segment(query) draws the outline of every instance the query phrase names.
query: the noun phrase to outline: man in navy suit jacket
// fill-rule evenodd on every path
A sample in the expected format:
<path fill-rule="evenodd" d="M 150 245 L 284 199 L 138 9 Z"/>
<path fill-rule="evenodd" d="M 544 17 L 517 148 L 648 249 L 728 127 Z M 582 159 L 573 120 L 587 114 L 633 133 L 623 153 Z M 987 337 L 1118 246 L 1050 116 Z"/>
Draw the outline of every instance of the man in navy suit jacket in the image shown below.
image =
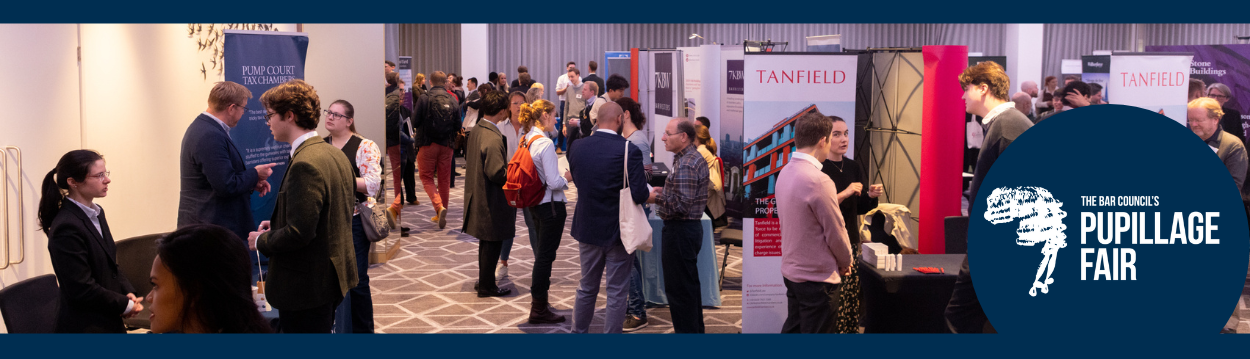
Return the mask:
<path fill-rule="evenodd" d="M 627 252 L 620 238 L 619 218 L 620 192 L 624 185 L 624 168 L 628 166 L 630 190 L 634 203 L 640 204 L 655 201 L 646 182 L 641 151 L 619 134 L 624 118 L 624 110 L 614 102 L 602 105 L 598 114 L 599 129 L 595 135 L 583 138 L 575 143 L 577 156 L 569 158 L 570 171 L 577 184 L 578 198 L 573 218 L 571 234 L 578 241 L 582 275 L 575 302 L 573 333 L 587 333 L 592 318 L 603 272 L 607 270 L 607 307 L 604 333 L 621 333 L 625 314 L 628 284 L 634 256 Z M 625 152 L 628 148 L 628 164 L 625 163 Z"/>
<path fill-rule="evenodd" d="M 248 100 L 253 96 L 245 86 L 232 82 L 218 82 L 211 91 L 208 101 L 209 108 L 197 117 L 187 129 L 182 144 L 180 160 L 180 175 L 181 185 L 177 226 L 181 227 L 192 224 L 205 223 L 223 226 L 242 238 L 246 238 L 256 225 L 253 219 L 250 204 L 250 196 L 253 191 L 260 191 L 263 197 L 271 188 L 266 180 L 272 173 L 273 162 L 248 168 L 229 134 L 229 128 L 235 127 L 245 113 Z"/>

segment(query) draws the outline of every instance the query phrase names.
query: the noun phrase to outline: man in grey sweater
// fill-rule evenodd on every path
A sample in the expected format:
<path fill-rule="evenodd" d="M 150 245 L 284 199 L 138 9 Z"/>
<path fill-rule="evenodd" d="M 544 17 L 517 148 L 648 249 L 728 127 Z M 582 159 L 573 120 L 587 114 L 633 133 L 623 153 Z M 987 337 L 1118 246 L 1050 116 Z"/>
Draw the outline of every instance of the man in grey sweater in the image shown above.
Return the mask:
<path fill-rule="evenodd" d="M 986 129 L 980 153 L 977 158 L 969 193 L 969 216 L 976 216 L 979 209 L 976 202 L 977 193 L 982 182 L 996 160 L 1015 139 L 1034 124 L 1008 100 L 1009 79 L 1001 66 L 996 63 L 987 61 L 968 68 L 958 77 L 965 92 L 964 97 L 967 112 L 983 117 L 982 124 Z M 993 332 L 993 328 L 990 324 L 977 298 L 970 274 L 967 258 L 965 258 L 950 301 L 945 311 L 945 317 L 951 330 L 956 333 L 970 333 Z"/>

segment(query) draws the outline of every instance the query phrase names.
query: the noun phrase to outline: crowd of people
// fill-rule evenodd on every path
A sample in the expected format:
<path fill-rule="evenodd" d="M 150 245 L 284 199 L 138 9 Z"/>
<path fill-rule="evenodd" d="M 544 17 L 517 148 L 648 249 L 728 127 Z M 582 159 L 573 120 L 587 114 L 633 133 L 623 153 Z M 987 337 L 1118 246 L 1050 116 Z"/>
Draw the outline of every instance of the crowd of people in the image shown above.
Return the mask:
<path fill-rule="evenodd" d="M 361 209 L 382 205 L 403 237 L 411 231 L 400 224 L 403 204 L 417 205 L 415 173 L 436 215 L 428 220 L 445 230 L 457 152 L 464 155 L 463 233 L 478 239 L 478 276 L 473 287 L 478 297 L 506 296 L 514 290 L 498 285 L 507 275 L 519 208 L 534 252 L 529 324 L 565 323 L 550 300 L 551 273 L 570 213 L 566 193 L 574 183 L 578 200 L 571 210 L 571 236 L 577 241 L 581 275 L 572 312 L 572 332 L 588 333 L 601 286 L 607 287 L 605 333 L 639 330 L 648 324 L 638 256 L 622 241 L 621 208 L 640 204 L 663 220 L 662 260 L 664 285 L 676 333 L 704 332 L 698 260 L 705 233 L 700 222 L 705 214 L 720 228 L 726 225 L 723 169 L 707 118 L 673 118 L 655 145 L 675 155 L 663 187 L 651 187 L 652 144 L 644 130 L 648 120 L 637 101 L 624 95 L 631 84 L 620 75 L 598 78 L 593 60 L 585 79 L 572 61 L 556 84 L 559 103 L 543 99 L 544 88 L 523 65 L 510 85 L 505 73 L 491 73 L 486 82 L 440 71 L 416 75 L 410 89 L 387 62 L 385 74 L 385 150 L 356 131 L 353 104 L 338 99 L 323 110 L 315 87 L 299 79 L 276 86 L 259 96 L 274 140 L 292 145 L 272 217 L 256 226 L 251 209 L 251 195 L 269 196 L 274 163 L 248 166 L 228 133 L 245 114 L 252 92 L 235 82 L 220 82 L 209 92 L 208 108 L 189 124 L 181 146 L 178 230 L 160 239 L 150 275 L 154 290 L 142 297 L 118 270 L 115 245 L 103 210 L 94 200 L 107 196 L 110 179 L 103 155 L 89 150 L 72 150 L 45 176 L 38 215 L 61 287 L 58 332 L 124 332 L 123 319 L 150 311 L 153 332 L 214 333 L 218 332 L 373 333 L 374 327 L 368 272 L 370 242 L 364 226 L 372 214 Z M 850 130 L 846 120 L 814 111 L 796 119 L 793 160 L 777 177 L 776 205 L 781 222 L 783 276 L 789 311 L 783 333 L 858 333 L 860 286 L 853 259 L 859 256 L 858 216 L 876 207 L 884 188 L 871 184 L 847 154 Z M 967 112 L 978 116 L 983 133 L 970 191 L 973 196 L 995 160 L 1015 138 L 1035 124 L 1065 110 L 1103 103 L 1098 87 L 1070 77 L 1060 89 L 1054 76 L 1046 79 L 1044 89 L 1025 81 L 1017 94 L 1008 97 L 1009 81 L 999 65 L 988 62 L 969 67 L 960 77 Z M 1247 155 L 1238 112 L 1224 107 L 1232 93 L 1226 85 L 1193 83 L 1188 108 L 1189 128 L 1212 147 L 1227 166 L 1246 200 Z M 945 314 L 950 328 L 957 333 L 994 331 L 977 302 L 966 260 Z M 259 275 L 261 291 L 280 314 L 275 328 L 260 316 L 253 298 L 253 256 L 250 249 L 268 257 L 268 269 Z M 541 195 L 522 206 L 504 188 L 517 180 L 511 172 L 535 174 Z M 384 191 L 383 156 L 388 157 L 395 190 L 391 199 Z M 317 135 L 323 114 L 327 137 Z M 560 156 L 567 158 L 568 170 L 561 170 Z"/>

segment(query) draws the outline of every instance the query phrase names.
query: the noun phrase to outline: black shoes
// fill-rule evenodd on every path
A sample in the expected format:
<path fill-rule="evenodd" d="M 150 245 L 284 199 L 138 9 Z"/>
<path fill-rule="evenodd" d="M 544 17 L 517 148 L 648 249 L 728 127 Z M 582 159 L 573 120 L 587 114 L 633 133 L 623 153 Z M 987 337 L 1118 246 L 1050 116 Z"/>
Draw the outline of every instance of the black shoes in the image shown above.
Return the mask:
<path fill-rule="evenodd" d="M 501 297 L 506 295 L 511 294 L 511 290 L 507 289 L 497 288 L 492 291 L 483 291 L 480 287 L 480 283 L 475 282 L 474 288 L 479 298 L 486 297 Z"/>
<path fill-rule="evenodd" d="M 410 236 L 410 228 L 408 227 L 400 227 L 400 233 L 401 237 L 406 237 Z"/>

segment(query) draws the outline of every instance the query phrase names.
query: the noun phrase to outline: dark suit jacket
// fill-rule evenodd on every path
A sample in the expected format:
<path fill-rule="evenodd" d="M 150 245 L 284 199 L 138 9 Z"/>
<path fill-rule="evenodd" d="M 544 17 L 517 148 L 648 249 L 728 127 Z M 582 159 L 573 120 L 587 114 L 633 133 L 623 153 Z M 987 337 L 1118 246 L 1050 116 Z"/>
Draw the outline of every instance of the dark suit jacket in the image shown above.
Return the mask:
<path fill-rule="evenodd" d="M 595 82 L 597 85 L 597 92 L 596 96 L 602 96 L 606 91 L 605 83 L 604 79 L 600 77 L 596 74 L 590 74 L 582 79 L 583 82 Z"/>
<path fill-rule="evenodd" d="M 56 332 L 65 333 L 108 332 L 121 333 L 125 331 L 122 315 L 130 301 L 125 294 L 134 293 L 134 288 L 120 272 L 116 258 L 116 247 L 102 209 L 98 218 L 102 227 L 99 233 L 83 210 L 66 198 L 61 203 L 61 208 L 50 226 L 48 247 L 53 267 L 60 286 L 60 306 L 57 319 Z"/>
<path fill-rule="evenodd" d="M 619 218 L 619 205 L 620 191 L 624 186 L 624 159 L 627 140 L 621 136 L 601 132 L 580 139 L 574 143 L 570 153 L 578 155 L 569 158 L 569 167 L 577 187 L 578 199 L 573 218 L 571 233 L 574 238 L 580 242 L 600 246 L 607 246 L 620 239 Z M 640 149 L 629 143 L 629 185 L 634 202 L 640 204 L 645 203 L 649 196 Z"/>
<path fill-rule="evenodd" d="M 466 166 L 464 196 L 465 219 L 461 231 L 483 241 L 499 241 L 511 239 L 515 236 L 516 209 L 509 205 L 502 188 L 506 181 L 506 173 L 508 161 L 506 154 L 506 140 L 498 128 L 493 122 L 483 119 L 470 132 L 465 151 Z"/>
<path fill-rule="evenodd" d="M 267 299 L 279 310 L 299 310 L 313 308 L 341 298 L 358 282 L 351 229 L 354 204 L 355 180 L 351 164 L 341 150 L 327 143 L 320 136 L 315 136 L 300 144 L 291 160 L 279 191 L 275 210 L 271 222 L 271 230 L 261 235 L 257 242 L 257 249 L 270 258 L 267 278 Z"/>
<path fill-rule="evenodd" d="M 226 131 L 215 121 L 202 113 L 188 128 L 183 137 L 180 159 L 180 179 L 181 185 L 177 223 L 178 227 L 202 223 L 216 224 L 224 227 L 245 239 L 255 226 L 250 203 L 250 197 L 259 179 L 256 169 L 247 167 L 240 153 Z"/>

